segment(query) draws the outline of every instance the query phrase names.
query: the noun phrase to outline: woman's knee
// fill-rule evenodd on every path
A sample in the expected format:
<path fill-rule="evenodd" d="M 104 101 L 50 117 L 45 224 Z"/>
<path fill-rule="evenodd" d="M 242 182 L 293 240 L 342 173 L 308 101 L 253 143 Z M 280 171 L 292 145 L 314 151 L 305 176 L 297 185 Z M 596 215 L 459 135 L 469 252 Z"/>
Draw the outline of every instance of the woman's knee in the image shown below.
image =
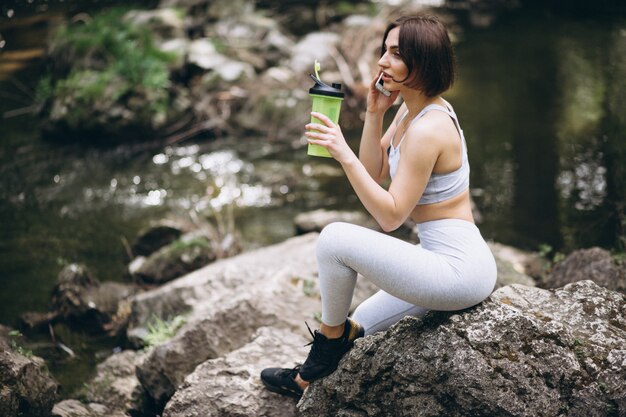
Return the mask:
<path fill-rule="evenodd" d="M 316 249 L 318 257 L 322 256 L 323 257 L 330 255 L 336 255 L 346 238 L 350 236 L 350 229 L 357 226 L 348 223 L 340 222 L 333 222 L 323 228 L 317 240 Z"/>

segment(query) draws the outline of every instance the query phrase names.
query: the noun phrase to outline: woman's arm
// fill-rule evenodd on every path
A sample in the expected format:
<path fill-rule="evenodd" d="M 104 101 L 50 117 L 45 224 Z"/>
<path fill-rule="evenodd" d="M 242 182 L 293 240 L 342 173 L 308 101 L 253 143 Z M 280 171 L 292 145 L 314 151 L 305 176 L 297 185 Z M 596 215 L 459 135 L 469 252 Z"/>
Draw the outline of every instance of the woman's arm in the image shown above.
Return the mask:
<path fill-rule="evenodd" d="M 372 178 L 379 183 L 388 177 L 387 150 L 393 136 L 397 129 L 397 123 L 401 116 L 406 110 L 406 106 L 403 102 L 382 138 L 380 136 L 382 130 L 384 114 L 366 113 L 364 127 L 359 149 L 359 158 Z"/>
<path fill-rule="evenodd" d="M 397 172 L 388 190 L 380 186 L 370 174 L 364 165 L 356 156 L 346 143 L 339 126 L 323 115 L 318 113 L 311 113 L 325 124 L 310 124 L 306 126 L 309 142 L 323 146 L 328 149 L 331 154 L 342 166 L 352 186 L 360 200 L 368 211 L 376 220 L 384 231 L 392 231 L 399 227 L 409 216 L 421 197 L 439 155 L 441 147 L 437 131 L 422 123 L 416 123 L 407 130 L 405 139 L 402 144 L 402 155 Z"/>
<path fill-rule="evenodd" d="M 396 128 L 396 122 L 398 118 L 398 114 L 407 106 L 403 104 L 385 134 L 381 137 L 385 113 L 393 104 L 398 96 L 398 92 L 395 92 L 389 97 L 382 95 L 375 86 L 379 73 L 370 83 L 367 101 L 367 108 L 364 125 L 359 148 L 359 158 L 369 175 L 377 182 L 381 182 L 386 176 L 386 149 Z"/>

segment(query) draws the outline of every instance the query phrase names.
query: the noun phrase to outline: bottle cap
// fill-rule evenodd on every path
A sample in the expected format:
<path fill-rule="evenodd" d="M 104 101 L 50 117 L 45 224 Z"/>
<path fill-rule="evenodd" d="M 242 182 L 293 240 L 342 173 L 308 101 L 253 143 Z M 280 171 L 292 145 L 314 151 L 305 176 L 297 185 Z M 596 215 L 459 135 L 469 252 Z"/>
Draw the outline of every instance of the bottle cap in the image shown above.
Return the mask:
<path fill-rule="evenodd" d="M 315 81 L 315 85 L 309 89 L 309 94 L 313 94 L 333 97 L 344 98 L 344 94 L 341 90 L 341 84 L 332 83 L 332 86 L 327 85 L 318 78 L 312 74 L 309 76 Z"/>

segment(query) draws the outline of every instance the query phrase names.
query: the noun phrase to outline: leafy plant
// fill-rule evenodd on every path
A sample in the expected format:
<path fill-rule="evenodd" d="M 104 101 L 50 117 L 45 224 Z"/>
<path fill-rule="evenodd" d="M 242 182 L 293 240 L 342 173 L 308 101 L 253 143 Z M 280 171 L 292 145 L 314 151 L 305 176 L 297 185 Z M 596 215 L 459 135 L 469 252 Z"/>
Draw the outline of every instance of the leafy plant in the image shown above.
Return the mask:
<path fill-rule="evenodd" d="M 163 343 L 175 336 L 178 330 L 186 323 L 187 317 L 183 315 L 178 315 L 169 320 L 164 320 L 156 316 L 153 316 L 152 321 L 147 325 L 148 333 L 142 338 L 147 347 L 155 346 Z"/>
<path fill-rule="evenodd" d="M 93 111 L 107 107 L 112 103 L 119 102 L 128 103 L 131 97 L 142 97 L 141 104 L 133 109 L 143 121 L 149 120 L 155 115 L 166 111 L 170 103 L 169 89 L 170 85 L 168 64 L 174 59 L 174 55 L 163 52 L 155 46 L 150 32 L 147 28 L 133 24 L 124 18 L 127 9 L 118 7 L 98 14 L 84 24 L 61 27 L 54 35 L 51 45 L 51 53 L 56 61 L 65 62 L 68 67 L 61 76 L 57 74 L 49 74 L 43 77 L 39 83 L 35 98 L 42 103 L 52 99 L 57 100 L 67 107 L 68 124 L 75 127 L 83 123 L 89 126 Z"/>
<path fill-rule="evenodd" d="M 21 355 L 29 358 L 33 356 L 33 352 L 29 349 L 27 349 L 20 345 L 14 338 L 22 338 L 23 334 L 17 330 L 11 330 L 8 334 L 9 337 L 11 337 L 10 345 L 12 350 Z"/>

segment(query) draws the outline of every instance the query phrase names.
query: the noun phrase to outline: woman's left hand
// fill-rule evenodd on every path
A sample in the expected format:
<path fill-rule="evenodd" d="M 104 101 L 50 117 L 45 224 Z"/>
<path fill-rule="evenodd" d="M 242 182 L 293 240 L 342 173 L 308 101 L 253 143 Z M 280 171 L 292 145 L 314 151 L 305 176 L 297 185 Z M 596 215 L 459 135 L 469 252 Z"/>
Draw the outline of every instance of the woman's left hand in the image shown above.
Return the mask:
<path fill-rule="evenodd" d="M 341 163 L 347 162 L 356 156 L 348 145 L 341 131 L 341 128 L 326 116 L 317 112 L 313 112 L 310 114 L 324 124 L 310 123 L 305 126 L 306 131 L 305 134 L 309 143 L 322 146 L 327 149 L 334 159 Z"/>

